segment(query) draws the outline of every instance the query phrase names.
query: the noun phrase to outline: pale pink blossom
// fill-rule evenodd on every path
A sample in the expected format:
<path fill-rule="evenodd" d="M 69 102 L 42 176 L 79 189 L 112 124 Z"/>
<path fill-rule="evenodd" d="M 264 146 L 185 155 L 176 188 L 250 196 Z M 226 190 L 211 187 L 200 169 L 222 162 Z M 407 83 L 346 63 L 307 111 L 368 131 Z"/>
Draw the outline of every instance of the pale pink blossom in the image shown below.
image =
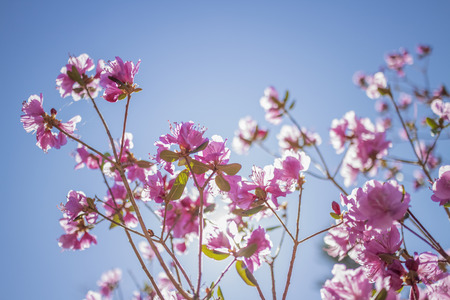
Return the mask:
<path fill-rule="evenodd" d="M 354 270 L 350 269 L 347 270 L 345 265 L 339 264 L 335 264 L 331 273 L 335 276 L 331 280 L 327 280 L 320 292 L 323 300 L 360 299 L 370 299 L 372 295 L 372 285 L 365 276 L 362 267 Z"/>
<path fill-rule="evenodd" d="M 448 102 L 444 103 L 441 99 L 436 99 L 431 103 L 431 107 L 432 111 L 442 119 L 447 122 L 450 121 L 450 102 Z"/>
<path fill-rule="evenodd" d="M 139 69 L 140 59 L 135 66 L 133 62 L 129 61 L 124 62 L 120 57 L 116 57 L 116 60 L 107 62 L 109 63 L 103 67 L 103 71 L 101 74 L 100 85 L 105 88 L 103 96 L 104 99 L 110 102 L 115 102 L 121 99 L 125 98 L 126 95 L 131 93 L 135 89 L 134 78 Z"/>
<path fill-rule="evenodd" d="M 279 196 L 283 197 L 286 196 L 287 192 L 282 190 L 277 182 L 277 178 L 274 177 L 274 166 L 270 165 L 264 167 L 264 169 L 256 166 L 252 166 L 252 173 L 250 176 L 253 182 L 243 186 L 248 191 L 254 190 L 258 188 L 267 193 L 269 198 L 276 207 L 280 206 L 279 205 L 277 200 Z"/>
<path fill-rule="evenodd" d="M 232 143 L 233 150 L 240 154 L 246 154 L 249 150 L 252 144 L 252 143 L 262 141 L 267 137 L 268 131 L 264 129 L 260 129 L 256 121 L 249 116 L 245 117 L 240 119 L 238 124 L 239 128 L 235 133 L 235 136 Z"/>
<path fill-rule="evenodd" d="M 66 233 L 58 239 L 58 244 L 61 248 L 65 249 L 76 250 L 83 250 L 90 247 L 91 244 L 97 244 L 96 237 L 88 233 L 93 226 L 86 222 L 84 217 L 78 218 L 72 221 L 66 216 L 60 220 L 60 224 Z"/>
<path fill-rule="evenodd" d="M 424 252 L 419 255 L 415 252 L 414 259 L 417 264 L 417 270 L 415 270 L 422 281 L 427 284 L 431 284 L 439 280 L 446 275 L 439 267 L 439 261 L 438 263 L 439 258 L 438 256 L 429 252 Z"/>
<path fill-rule="evenodd" d="M 278 93 L 274 87 L 269 87 L 264 90 L 264 96 L 260 100 L 260 104 L 266 112 L 265 119 L 269 122 L 276 125 L 280 123 L 282 119 L 283 109 L 283 104 L 280 102 Z"/>
<path fill-rule="evenodd" d="M 97 292 L 91 291 L 92 290 L 88 291 L 86 295 L 84 300 L 102 300 L 101 294 Z"/>
<path fill-rule="evenodd" d="M 401 49 L 397 52 L 392 52 L 388 54 L 385 56 L 385 60 L 387 64 L 387 67 L 397 72 L 398 76 L 402 77 L 405 75 L 403 70 L 406 65 L 412 65 L 413 63 L 413 59 L 406 49 L 400 48 Z"/>
<path fill-rule="evenodd" d="M 441 166 L 439 170 L 439 177 L 433 184 L 432 191 L 433 189 L 433 194 L 431 197 L 432 201 L 439 202 L 440 205 L 444 205 L 448 203 L 450 203 L 450 165 L 444 165 L 446 166 Z"/>
<path fill-rule="evenodd" d="M 428 300 L 450 300 L 450 275 L 446 273 L 446 276 L 441 279 L 437 282 L 433 284 L 428 286 L 427 292 Z"/>
<path fill-rule="evenodd" d="M 70 190 L 67 196 L 67 204 L 61 204 L 60 210 L 68 217 L 71 222 L 80 215 L 83 214 L 89 224 L 95 224 L 98 214 L 90 208 L 89 204 L 85 195 L 82 191 L 78 191 Z"/>
<path fill-rule="evenodd" d="M 130 227 L 136 227 L 138 223 L 138 219 L 133 212 L 133 207 L 131 203 L 127 201 L 128 197 L 127 192 L 124 186 L 120 183 L 116 183 L 108 192 L 103 204 L 106 214 L 106 216 L 112 219 L 116 216 L 121 220 L 123 219 L 124 225 Z"/>
<path fill-rule="evenodd" d="M 404 93 L 400 93 L 399 99 L 399 103 L 398 105 L 399 109 L 405 109 L 409 107 L 409 106 L 412 102 L 412 96 L 408 94 Z"/>
<path fill-rule="evenodd" d="M 420 59 L 425 57 L 429 55 L 433 49 L 428 45 L 419 44 L 416 48 L 416 52 L 418 55 L 418 56 Z"/>
<path fill-rule="evenodd" d="M 106 298 L 107 299 L 111 299 L 112 297 L 112 292 L 117 288 L 122 277 L 122 272 L 120 269 L 116 268 L 117 269 L 110 270 L 102 274 L 100 279 L 97 283 L 97 284 L 100 288 L 100 294 Z"/>
<path fill-rule="evenodd" d="M 366 95 L 371 99 L 376 99 L 380 97 L 381 95 L 379 91 L 380 87 L 382 89 L 386 89 L 387 87 L 387 81 L 383 73 L 381 72 L 377 72 L 372 76 L 368 76 L 366 77 L 366 81 L 368 85 L 366 89 Z"/>

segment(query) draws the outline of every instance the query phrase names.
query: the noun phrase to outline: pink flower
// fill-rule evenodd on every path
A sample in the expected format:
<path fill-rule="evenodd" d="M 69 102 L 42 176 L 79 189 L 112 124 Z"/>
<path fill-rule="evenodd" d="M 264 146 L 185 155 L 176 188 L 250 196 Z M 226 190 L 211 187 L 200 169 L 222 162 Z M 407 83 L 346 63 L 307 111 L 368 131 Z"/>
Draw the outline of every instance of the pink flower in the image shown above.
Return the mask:
<path fill-rule="evenodd" d="M 365 220 L 367 225 L 381 230 L 385 230 L 391 227 L 395 221 L 400 220 L 405 214 L 409 206 L 410 197 L 397 182 L 393 181 L 382 183 L 374 180 L 370 180 L 365 184 L 363 188 L 358 189 L 356 193 L 356 199 L 357 209 L 360 215 L 357 217 L 361 220 Z"/>
<path fill-rule="evenodd" d="M 286 196 L 287 192 L 282 190 L 277 182 L 277 178 L 274 177 L 274 168 L 271 164 L 261 169 L 260 167 L 254 166 L 252 168 L 252 173 L 250 176 L 253 182 L 243 186 L 247 191 L 256 190 L 254 189 L 259 188 L 266 193 L 270 195 L 270 199 L 277 208 L 279 205 L 277 199 L 278 197 L 282 196 L 282 197 Z M 266 200 L 265 198 L 261 200 Z"/>
<path fill-rule="evenodd" d="M 210 234 L 206 237 L 207 242 L 206 244 L 208 249 L 218 251 L 224 253 L 228 253 L 232 248 L 231 243 L 231 239 L 225 232 L 221 230 L 217 227 L 214 227 L 214 228 Z"/>
<path fill-rule="evenodd" d="M 90 290 L 86 295 L 84 300 L 102 300 L 101 294 L 97 292 L 96 292 Z"/>
<path fill-rule="evenodd" d="M 100 288 L 100 292 L 102 296 L 103 296 L 107 299 L 111 299 L 112 297 L 112 292 L 117 288 L 122 277 L 122 273 L 121 270 L 116 268 L 117 269 L 110 270 L 102 274 L 100 279 L 97 283 L 97 284 Z"/>
<path fill-rule="evenodd" d="M 402 93 L 400 93 L 399 102 L 398 107 L 401 109 L 405 109 L 409 107 L 409 106 L 412 102 L 412 96 L 408 94 Z"/>
<path fill-rule="evenodd" d="M 213 135 L 211 140 L 208 144 L 208 146 L 197 155 L 195 157 L 197 160 L 213 167 L 219 165 L 223 165 L 228 163 L 230 155 L 230 150 L 225 146 L 226 142 L 223 138 L 217 135 Z"/>
<path fill-rule="evenodd" d="M 432 111 L 442 119 L 448 122 L 449 120 L 450 122 L 450 102 L 448 102 L 444 103 L 441 99 L 436 99 L 431 103 L 431 107 Z"/>
<path fill-rule="evenodd" d="M 158 169 L 154 175 L 148 175 L 142 194 L 142 199 L 145 201 L 153 200 L 157 203 L 161 203 L 164 202 L 175 180 L 175 177 L 169 181 L 167 175 L 163 176 Z"/>
<path fill-rule="evenodd" d="M 282 151 L 291 149 L 295 150 L 299 150 L 306 146 L 310 146 L 314 144 L 319 145 L 321 144 L 321 138 L 317 133 L 308 131 L 306 128 L 301 128 L 301 132 L 296 126 L 290 125 L 283 125 L 280 132 L 277 136 L 278 141 L 280 147 Z"/>
<path fill-rule="evenodd" d="M 427 292 L 428 300 L 450 300 L 450 276 L 448 273 L 447 275 L 437 282 L 429 286 Z"/>
<path fill-rule="evenodd" d="M 383 73 L 381 72 L 377 72 L 372 76 L 368 76 L 366 77 L 366 81 L 368 84 L 366 91 L 367 96 L 371 99 L 376 99 L 380 97 L 381 95 L 379 91 L 380 87 L 382 89 L 386 89 L 387 87 L 387 81 Z"/>
<path fill-rule="evenodd" d="M 347 270 L 345 265 L 339 264 L 335 264 L 331 273 L 335 276 L 331 280 L 327 280 L 320 292 L 322 299 L 327 300 L 354 299 L 370 299 L 372 295 L 372 285 L 365 276 L 362 267 L 354 270 Z"/>
<path fill-rule="evenodd" d="M 388 105 L 385 101 L 380 99 L 375 102 L 375 110 L 380 113 L 388 111 Z"/>
<path fill-rule="evenodd" d="M 439 177 L 433 184 L 432 191 L 433 189 L 433 194 L 431 197 L 432 201 L 439 202 L 440 205 L 444 205 L 448 203 L 450 203 L 450 165 L 446 165 L 439 168 Z"/>
<path fill-rule="evenodd" d="M 68 216 L 72 222 L 76 217 L 82 214 L 86 219 L 89 224 L 95 224 L 98 214 L 90 209 L 87 199 L 84 193 L 80 191 L 76 191 L 70 190 L 67 196 L 67 204 L 61 204 L 60 210 Z"/>
<path fill-rule="evenodd" d="M 420 59 L 425 57 L 429 55 L 431 53 L 432 49 L 429 45 L 421 45 L 423 44 L 416 46 L 416 52 L 418 55 L 418 56 Z"/>
<path fill-rule="evenodd" d="M 265 119 L 269 122 L 276 125 L 280 123 L 282 119 L 283 109 L 283 104 L 280 102 L 278 94 L 274 87 L 269 87 L 264 90 L 264 96 L 260 100 L 260 104 L 266 112 Z"/>
<path fill-rule="evenodd" d="M 274 173 L 274 178 L 280 186 L 283 186 L 284 191 L 293 191 L 297 184 L 301 184 L 299 181 L 301 177 L 301 172 L 306 171 L 309 167 L 311 159 L 303 152 L 296 151 L 292 150 L 289 150 L 284 152 L 282 157 L 275 160 L 274 165 L 275 168 Z"/>
<path fill-rule="evenodd" d="M 103 204 L 106 214 L 106 216 L 112 219 L 117 215 L 119 219 L 123 219 L 125 226 L 132 227 L 136 227 L 138 223 L 137 217 L 132 213 L 133 209 L 132 204 L 127 201 L 128 196 L 126 190 L 124 186 L 116 183 L 111 189 L 111 193 L 110 190 L 105 198 L 105 202 Z"/>
<path fill-rule="evenodd" d="M 140 243 L 139 241 L 138 247 L 143 257 L 148 260 L 151 261 L 156 255 L 155 253 L 147 241 L 141 241 Z M 163 246 L 157 243 L 155 243 L 155 245 L 160 253 L 162 251 L 164 250 Z"/>
<path fill-rule="evenodd" d="M 342 260 L 353 247 L 349 242 L 349 234 L 346 226 L 338 226 L 329 230 L 327 234 L 324 238 L 324 241 L 327 246 L 324 250 L 332 257 L 338 257 L 338 261 Z"/>
<path fill-rule="evenodd" d="M 249 257 L 244 257 L 245 264 L 246 264 L 250 272 L 254 273 L 254 271 L 261 266 L 261 259 L 266 255 L 270 254 L 270 250 L 272 246 L 272 242 L 270 240 L 268 236 L 263 228 L 259 226 L 256 230 L 253 231 L 248 239 L 245 247 L 248 247 L 249 245 L 256 244 L 257 246 L 255 252 Z"/>
<path fill-rule="evenodd" d="M 434 254 L 428 252 L 424 252 L 419 255 L 415 252 L 414 259 L 418 266 L 416 271 L 419 277 L 423 282 L 427 284 L 431 284 L 439 280 L 444 277 L 445 277 L 445 273 L 439 268 L 438 260 L 438 256 Z"/>
<path fill-rule="evenodd" d="M 412 65 L 413 63 L 413 59 L 411 55 L 405 49 L 401 48 L 398 52 L 394 52 L 390 53 L 385 56 L 385 60 L 387 64 L 388 68 L 389 68 L 396 71 L 398 75 L 398 76 L 403 77 L 404 73 L 403 68 L 407 65 Z"/>
<path fill-rule="evenodd" d="M 135 66 L 133 62 L 129 61 L 124 62 L 120 57 L 116 57 L 116 60 L 108 62 L 108 65 L 105 65 L 100 79 L 100 85 L 105 88 L 104 94 L 103 95 L 104 99 L 110 102 L 115 102 L 124 98 L 131 93 L 136 90 L 136 84 L 134 84 L 134 77 L 139 70 L 140 60 L 138 62 Z"/>
<path fill-rule="evenodd" d="M 89 230 L 92 229 L 92 225 L 86 223 L 84 218 L 78 218 L 72 221 L 66 216 L 60 220 L 60 224 L 63 228 L 66 234 L 62 235 L 58 240 L 58 244 L 61 248 L 65 249 L 76 250 L 83 250 L 90 247 L 91 244 L 97 244 L 96 237 L 88 233 Z"/>
<path fill-rule="evenodd" d="M 90 169 L 98 169 L 102 162 L 103 158 L 99 155 L 95 155 L 91 153 L 89 153 L 86 147 L 80 144 L 79 144 L 73 155 L 75 156 L 75 160 L 77 163 L 76 167 L 75 165 L 75 170 L 83 168 L 85 166 Z"/>
<path fill-rule="evenodd" d="M 357 86 L 363 90 L 366 90 L 367 88 L 366 76 L 367 77 L 362 71 L 358 71 L 356 72 L 355 72 L 352 78 L 353 83 Z"/>
<path fill-rule="evenodd" d="M 267 130 L 259 128 L 256 121 L 249 116 L 239 119 L 239 130 L 235 132 L 235 136 L 233 140 L 232 145 L 233 149 L 239 154 L 244 154 L 248 152 L 252 143 L 264 140 L 267 136 L 268 132 Z"/>
<path fill-rule="evenodd" d="M 61 131 L 57 132 L 52 132 L 53 127 L 59 128 L 72 135 L 76 128 L 76 124 L 81 121 L 81 116 L 75 116 L 65 124 L 55 118 L 57 113 L 55 109 L 51 109 L 51 115 L 45 113 L 42 106 L 43 102 L 42 93 L 40 96 L 34 95 L 30 96 L 27 102 L 23 102 L 22 110 L 25 114 L 21 116 L 21 121 L 26 131 L 36 133 L 37 143 L 35 144 L 45 152 L 52 148 L 58 149 L 67 143 L 67 138 Z"/>
<path fill-rule="evenodd" d="M 99 86 L 99 77 L 89 77 L 86 73 L 94 68 L 93 60 L 86 54 L 82 54 L 77 57 L 70 56 L 67 65 L 61 68 L 61 73 L 56 80 L 57 88 L 63 98 L 72 95 L 73 99 L 77 101 L 86 96 L 86 89 L 88 87 L 90 94 L 93 98 L 97 97 Z M 78 74 L 73 74 L 73 68 L 75 68 Z M 79 84 L 81 83 L 85 84 L 86 88 Z M 99 67 L 101 64 L 99 61 Z"/>

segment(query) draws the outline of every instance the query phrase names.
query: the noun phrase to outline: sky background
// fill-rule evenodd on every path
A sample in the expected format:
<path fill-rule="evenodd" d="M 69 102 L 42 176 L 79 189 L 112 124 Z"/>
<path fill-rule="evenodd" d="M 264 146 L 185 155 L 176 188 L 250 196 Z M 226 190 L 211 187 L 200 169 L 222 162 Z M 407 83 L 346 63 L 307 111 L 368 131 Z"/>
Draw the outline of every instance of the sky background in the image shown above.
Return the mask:
<path fill-rule="evenodd" d="M 61 119 L 66 120 L 79 113 L 83 118 L 78 127 L 81 138 L 107 151 L 107 139 L 101 130 L 100 123 L 88 102 L 61 98 L 55 88 L 55 80 L 70 54 L 77 56 L 85 52 L 95 59 L 113 60 L 115 56 L 134 61 L 142 60 L 136 80 L 143 91 L 133 97 L 127 129 L 134 134 L 135 155 L 144 159 L 155 152 L 154 141 L 169 131 L 169 122 L 191 120 L 208 128 L 207 136 L 218 134 L 231 141 L 240 118 L 250 115 L 272 131 L 267 146 L 276 151 L 278 147 L 275 137 L 281 127 L 268 126 L 258 102 L 265 88 L 271 84 L 282 93 L 287 89 L 297 102 L 293 114 L 301 124 L 319 132 L 323 140 L 322 149 L 331 165 L 338 163 L 327 137 L 332 118 L 341 118 L 348 110 L 355 110 L 357 115 L 374 118 L 373 102 L 352 84 L 352 75 L 359 70 L 377 72 L 386 53 L 404 47 L 413 51 L 417 44 L 424 43 L 434 46 L 430 66 L 432 87 L 449 81 L 450 47 L 448 14 L 450 3 L 445 1 L 341 1 L 60 1 L 3 1 L 0 13 L 0 52 L 3 59 L 0 77 L 5 112 L 0 120 L 3 129 L 1 181 L 4 211 L 0 219 L 1 257 L 0 289 L 3 299 L 82 299 L 89 289 L 97 289 L 96 282 L 104 271 L 117 267 L 123 269 L 123 299 L 130 299 L 135 286 L 128 274 L 129 270 L 142 284 L 144 276 L 121 230 L 107 230 L 106 223 L 93 230 L 99 244 L 81 252 L 61 251 L 56 240 L 63 233 L 58 221 L 62 216 L 57 207 L 65 198 L 70 189 L 81 190 L 90 195 L 103 195 L 105 190 L 99 174 L 85 169 L 74 172 L 75 162 L 70 155 L 77 143 L 69 142 L 62 150 L 51 150 L 46 154 L 35 145 L 35 137 L 25 132 L 20 121 L 21 105 L 30 95 L 43 93 L 45 111 L 55 106 Z M 289 296 L 293 299 L 319 299 L 319 288 L 325 279 L 331 277 L 332 264 L 322 256 L 322 235 L 300 246 Z M 331 201 L 339 199 L 338 190 L 328 183 L 311 180 L 305 191 L 302 210 L 301 236 L 305 237 L 328 226 L 332 221 L 328 214 Z M 426 226 L 430 226 L 445 248 L 449 249 L 448 222 L 427 191 L 412 198 Z M 256 290 L 245 285 L 232 269 L 221 284 L 226 299 L 252 299 L 257 297 Z M 97 99 L 115 138 L 121 133 L 124 101 L 113 104 Z M 260 149 L 254 149 L 248 157 L 232 154 L 231 161 L 242 163 L 241 176 L 249 176 L 252 165 L 265 166 L 274 160 Z M 288 243 L 275 267 L 280 297 L 290 255 Z M 254 273 L 268 298 L 270 289 L 265 278 L 268 269 L 263 268 Z M 209 267 L 207 271 L 208 284 L 218 276 L 220 269 Z M 426 248 L 418 244 L 418 252 Z"/>

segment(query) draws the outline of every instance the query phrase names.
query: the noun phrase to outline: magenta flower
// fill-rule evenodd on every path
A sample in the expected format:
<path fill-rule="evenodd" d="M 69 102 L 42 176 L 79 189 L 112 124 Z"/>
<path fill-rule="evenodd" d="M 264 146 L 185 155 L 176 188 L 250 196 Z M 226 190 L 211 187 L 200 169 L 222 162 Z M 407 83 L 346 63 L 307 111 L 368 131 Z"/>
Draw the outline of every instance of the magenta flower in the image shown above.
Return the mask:
<path fill-rule="evenodd" d="M 105 88 L 104 94 L 103 95 L 104 99 L 110 102 L 115 102 L 119 100 L 124 99 L 128 95 L 137 90 L 136 87 L 137 86 L 134 82 L 134 77 L 139 70 L 140 60 L 138 62 L 135 66 L 133 62 L 129 61 L 124 62 L 120 57 L 116 57 L 116 60 L 113 61 L 104 66 L 103 72 L 101 74 L 100 81 L 100 85 Z"/>
<path fill-rule="evenodd" d="M 431 284 L 437 281 L 446 276 L 446 274 L 439 267 L 438 260 L 439 260 L 438 256 L 429 252 L 424 252 L 419 255 L 415 252 L 414 259 L 417 264 L 417 268 L 416 271 L 420 279 L 426 284 Z"/>
<path fill-rule="evenodd" d="M 437 282 L 429 286 L 428 287 L 427 292 L 428 300 L 450 300 L 450 274 L 445 274 L 447 275 Z"/>
<path fill-rule="evenodd" d="M 76 124 L 81 121 L 81 116 L 75 116 L 65 124 L 55 118 L 57 113 L 55 109 L 51 109 L 51 116 L 44 112 L 43 107 L 43 99 L 42 94 L 40 96 L 34 95 L 30 96 L 27 102 L 23 102 L 22 110 L 25 114 L 21 116 L 21 121 L 26 131 L 36 133 L 37 143 L 35 144 L 45 152 L 52 148 L 58 149 L 67 143 L 67 139 L 64 133 L 60 132 L 52 132 L 52 128 L 55 127 L 65 131 L 65 132 L 72 135 L 76 128 Z"/>
<path fill-rule="evenodd" d="M 245 248 L 252 244 L 256 244 L 257 247 L 254 253 L 249 257 L 244 257 L 245 264 L 246 264 L 250 272 L 254 272 L 258 268 L 261 266 L 261 261 L 266 255 L 270 254 L 271 246 L 272 248 L 272 243 L 269 238 L 264 229 L 265 228 L 259 227 L 253 231 L 248 239 Z"/>
<path fill-rule="evenodd" d="M 431 103 L 431 107 L 432 111 L 442 119 L 448 122 L 450 121 L 450 102 L 448 102 L 444 103 L 441 99 L 436 99 Z"/>
<path fill-rule="evenodd" d="M 257 188 L 259 188 L 266 193 L 275 206 L 275 208 L 279 206 L 277 198 L 281 196 L 282 197 L 286 196 L 287 192 L 282 190 L 277 182 L 277 178 L 273 177 L 275 176 L 274 170 L 274 166 L 269 165 L 262 168 L 255 166 L 252 167 L 252 173 L 250 176 L 253 182 L 248 184 L 241 186 L 248 191 L 254 190 Z M 265 198 L 261 200 L 266 200 Z"/>
<path fill-rule="evenodd" d="M 221 230 L 217 227 L 214 227 L 214 228 L 211 233 L 207 235 L 206 240 L 206 245 L 208 249 L 218 251 L 223 253 L 227 253 L 231 251 L 232 248 L 231 243 L 231 239 L 227 234 L 227 233 Z"/>
<path fill-rule="evenodd" d="M 111 189 L 111 193 L 108 189 L 108 193 L 103 204 L 107 217 L 113 219 L 115 215 L 119 215 L 119 219 L 123 219 L 125 226 L 132 227 L 136 227 L 138 223 L 137 217 L 133 214 L 133 208 L 131 203 L 127 201 L 128 196 L 126 190 L 124 186 L 120 184 L 115 184 Z"/>
<path fill-rule="evenodd" d="M 331 273 L 335 276 L 331 280 L 327 280 L 320 291 L 322 300 L 360 299 L 371 299 L 372 293 L 372 285 L 365 276 L 362 267 L 354 270 L 347 270 L 345 265 L 339 264 L 335 264 Z"/>
<path fill-rule="evenodd" d="M 169 181 L 167 175 L 163 176 L 158 169 L 154 175 L 148 175 L 143 191 L 141 195 L 142 199 L 145 201 L 153 200 L 157 203 L 161 203 L 165 201 L 166 197 L 170 190 L 175 180 L 174 178 Z"/>
<path fill-rule="evenodd" d="M 267 137 L 268 131 L 264 129 L 260 129 L 256 121 L 249 116 L 245 117 L 240 119 L 239 122 L 239 130 L 235 132 L 235 136 L 233 140 L 232 145 L 233 149 L 239 154 L 244 154 L 248 152 L 252 143 L 254 142 L 258 142 L 263 140 Z"/>
<path fill-rule="evenodd" d="M 423 45 L 421 44 L 416 47 L 416 52 L 418 55 L 419 59 L 423 58 L 427 56 L 431 53 L 432 49 L 429 45 Z"/>
<path fill-rule="evenodd" d="M 280 102 L 278 94 L 274 87 L 269 87 L 264 90 L 264 96 L 260 100 L 260 104 L 266 112 L 265 119 L 269 122 L 276 125 L 280 123 L 282 119 L 283 109 L 283 104 Z"/>
<path fill-rule="evenodd" d="M 111 299 L 112 297 L 112 292 L 117 288 L 122 277 L 122 273 L 120 269 L 116 268 L 117 269 L 110 270 L 102 274 L 100 279 L 97 283 L 97 284 L 100 288 L 100 294 L 106 298 L 107 299 Z"/>
<path fill-rule="evenodd" d="M 86 88 L 88 89 L 90 94 L 93 98 L 97 97 L 99 86 L 99 77 L 89 77 L 86 73 L 94 68 L 93 60 L 86 54 L 82 54 L 77 57 L 70 56 L 67 65 L 61 68 L 61 73 L 56 80 L 57 88 L 63 98 L 72 95 L 73 99 L 77 101 L 86 96 Z M 73 74 L 73 68 L 75 68 L 78 74 Z M 79 84 L 82 83 L 85 87 Z M 101 65 L 100 61 L 98 67 Z"/>
<path fill-rule="evenodd" d="M 83 217 L 71 221 L 69 217 L 65 216 L 64 218 L 60 219 L 60 224 L 63 228 L 66 234 L 62 235 L 58 240 L 58 244 L 61 248 L 65 249 L 76 250 L 83 250 L 90 247 L 91 244 L 97 244 L 96 237 L 88 233 L 93 226 L 87 223 Z"/>
<path fill-rule="evenodd" d="M 342 260 L 353 247 L 349 242 L 349 233 L 346 226 L 338 226 L 328 230 L 328 234 L 324 237 L 324 241 L 327 246 L 324 250 L 332 257 L 338 257 L 338 261 Z"/>
<path fill-rule="evenodd" d="M 444 205 L 448 203 L 450 203 L 450 165 L 448 165 L 440 167 L 439 172 L 439 177 L 433 184 L 432 191 L 433 189 L 433 194 L 431 197 L 432 201 L 439 202 L 440 205 Z"/>
<path fill-rule="evenodd" d="M 356 193 L 356 201 L 359 214 L 358 218 L 361 220 L 365 220 L 367 225 L 381 230 L 385 230 L 391 227 L 395 221 L 400 220 L 405 214 L 409 206 L 410 197 L 396 181 L 390 181 L 383 183 L 374 180 L 370 180 L 365 184 L 363 188 L 359 188 Z"/>
<path fill-rule="evenodd" d="M 225 146 L 226 140 L 224 142 L 223 138 L 217 135 L 211 136 L 211 140 L 208 144 L 208 146 L 197 155 L 194 157 L 198 160 L 204 163 L 213 167 L 219 165 L 223 165 L 228 163 L 230 155 L 230 149 Z"/>

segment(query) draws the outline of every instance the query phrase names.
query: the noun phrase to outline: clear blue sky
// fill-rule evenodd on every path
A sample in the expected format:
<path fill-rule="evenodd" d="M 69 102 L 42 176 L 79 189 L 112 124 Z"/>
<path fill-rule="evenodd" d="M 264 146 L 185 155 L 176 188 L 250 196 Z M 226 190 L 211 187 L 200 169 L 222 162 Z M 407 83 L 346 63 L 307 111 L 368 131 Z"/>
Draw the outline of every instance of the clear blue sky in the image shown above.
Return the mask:
<path fill-rule="evenodd" d="M 99 174 L 87 170 L 73 171 L 74 161 L 69 155 L 76 146 L 72 141 L 61 150 L 50 150 L 47 155 L 35 146 L 35 137 L 25 133 L 19 120 L 21 104 L 29 95 L 43 93 L 45 110 L 55 107 L 64 120 L 78 114 L 83 115 L 79 133 L 83 138 L 105 149 L 107 143 L 100 130 L 98 121 L 85 100 L 73 103 L 67 98 L 62 100 L 55 88 L 55 79 L 70 54 L 86 53 L 95 59 L 113 60 L 115 55 L 127 60 L 143 60 L 136 81 L 143 89 L 133 100 L 128 128 L 134 135 L 136 155 L 146 159 L 154 150 L 153 142 L 168 130 L 168 121 L 193 121 L 208 127 L 208 135 L 218 134 L 231 140 L 240 118 L 249 114 L 263 123 L 264 114 L 258 102 L 266 86 L 273 85 L 280 91 L 289 89 L 297 104 L 294 114 L 302 125 L 316 129 L 322 135 L 324 153 L 333 159 L 327 131 L 333 118 L 339 118 L 351 108 L 362 116 L 373 116 L 373 103 L 351 83 L 352 74 L 359 69 L 374 73 L 382 63 L 385 53 L 403 46 L 412 50 L 420 42 L 434 46 L 431 65 L 433 85 L 449 82 L 450 49 L 448 13 L 450 5 L 447 1 L 324 1 L 70 1 L 16 1 L 4 0 L 0 12 L 0 32 L 2 67 L 0 78 L 5 108 L 1 120 L 3 131 L 2 163 L 3 212 L 0 224 L 2 270 L 0 283 L 1 299 L 82 299 L 88 289 L 96 289 L 96 282 L 103 271 L 116 267 L 123 268 L 125 280 L 123 291 L 127 299 L 134 287 L 127 273 L 130 269 L 141 282 L 144 277 L 120 229 L 108 232 L 105 225 L 95 231 L 100 244 L 82 252 L 62 252 L 55 240 L 63 233 L 57 221 L 62 215 L 57 208 L 70 189 L 82 190 L 89 194 L 104 195 Z M 331 264 L 321 254 L 322 236 L 300 247 L 290 298 L 317 299 L 320 284 L 331 275 Z M 305 193 L 303 210 L 302 235 L 306 236 L 327 226 L 330 222 L 327 206 L 338 197 L 337 190 L 327 183 L 312 183 Z M 256 291 L 244 285 L 233 270 L 224 279 L 224 294 L 227 299 L 250 299 L 257 296 Z M 256 148 L 252 155 L 245 157 L 233 155 L 232 160 L 243 164 L 242 176 L 248 175 L 253 164 L 261 166 L 272 163 L 272 159 Z M 119 136 L 124 103 L 113 105 L 99 99 L 114 135 Z M 289 262 L 281 260 L 276 267 L 284 274 Z M 434 206 L 426 197 L 414 201 Z M 431 222 L 434 211 L 421 216 Z M 255 274 L 259 279 L 267 270 L 263 269 Z M 450 245 L 448 237 L 442 241 L 447 249 Z M 280 130 L 274 127 L 272 138 Z M 211 273 L 211 282 L 218 274 Z M 285 274 L 278 281 L 283 282 Z"/>

